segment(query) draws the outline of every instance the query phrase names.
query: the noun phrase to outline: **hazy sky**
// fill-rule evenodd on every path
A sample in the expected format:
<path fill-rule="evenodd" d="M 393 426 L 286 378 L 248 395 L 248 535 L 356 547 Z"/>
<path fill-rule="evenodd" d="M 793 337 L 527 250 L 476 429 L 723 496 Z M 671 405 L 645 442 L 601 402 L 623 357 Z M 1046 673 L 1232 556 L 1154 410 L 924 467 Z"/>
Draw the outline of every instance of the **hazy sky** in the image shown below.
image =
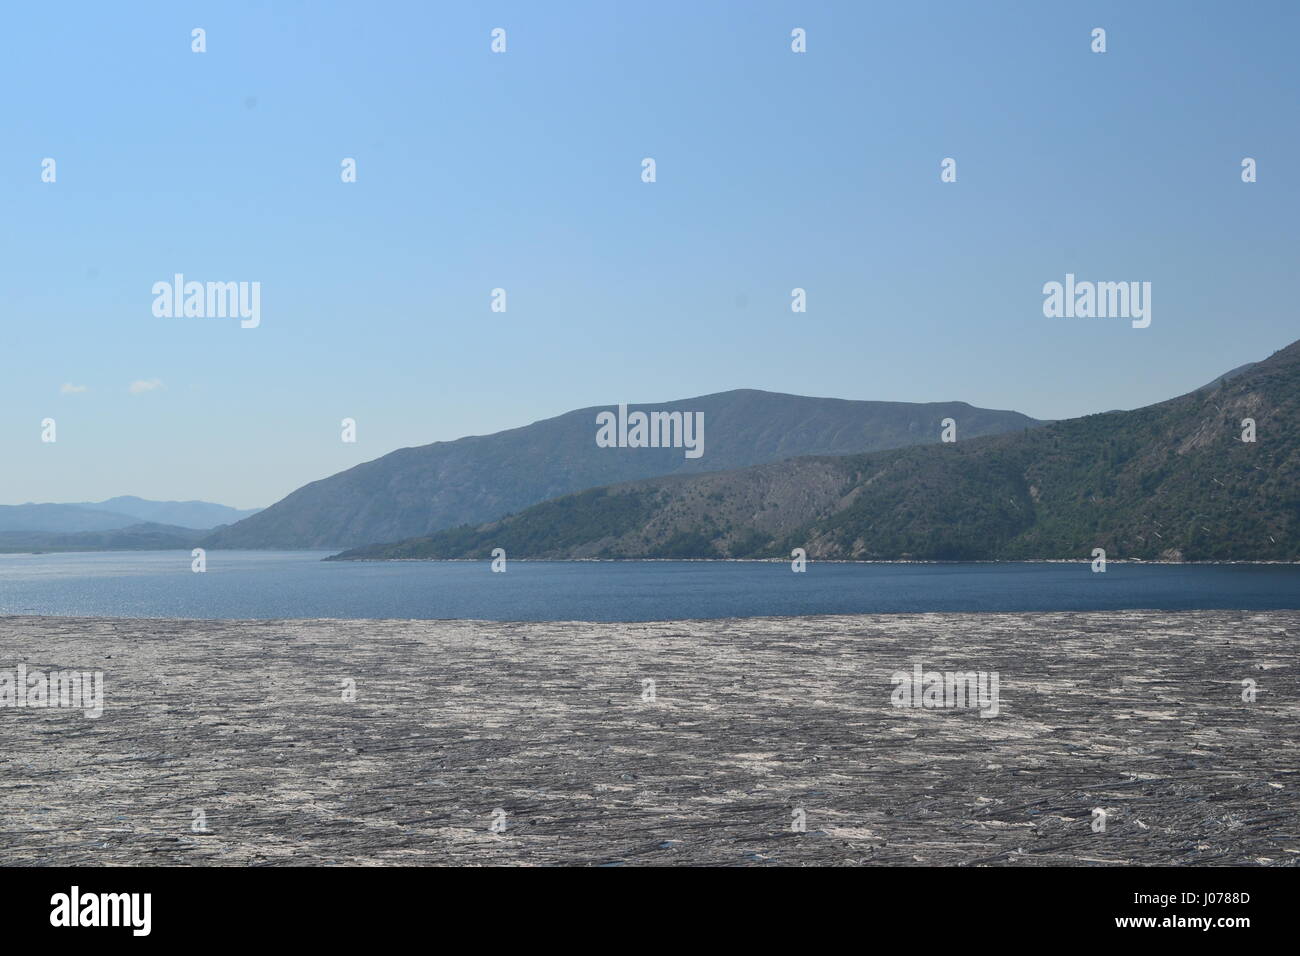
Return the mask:
<path fill-rule="evenodd" d="M 1300 3 L 774 3 L 668 2 L 368 3 L 10 4 L 0 36 L 4 123 L 0 161 L 0 362 L 0 503 L 97 499 L 122 494 L 265 506 L 303 484 L 396 448 L 510 428 L 581 406 L 661 401 L 743 387 L 857 399 L 954 400 L 1052 418 L 1147 404 L 1190 389 L 1300 337 L 1295 309 Z M 1070 272 L 1082 279 L 1151 281 L 1152 321 L 1044 318 L 1042 285 Z M 179 272 L 191 280 L 261 282 L 261 327 L 243 330 L 236 319 L 156 318 L 151 287 Z M 340 442 L 341 418 L 358 420 L 358 443 Z M 1258 160 L 1258 183 L 1241 182 L 1242 157 Z M 791 288 L 807 289 L 807 313 L 791 313 Z M 939 182 L 944 157 L 957 160 L 957 183 Z M 507 289 L 508 312 L 488 310 L 495 287 Z M 356 158 L 358 182 L 340 182 L 343 158 Z M 191 53 L 192 28 L 206 29 L 207 53 Z M 642 158 L 657 160 L 657 183 L 641 182 Z M 489 51 L 494 27 L 506 29 L 507 53 Z M 790 52 L 794 27 L 807 30 L 807 53 Z M 1092 53 L 1090 32 L 1107 29 L 1107 53 Z M 40 442 L 45 417 L 57 420 L 57 443 Z M 41 182 L 43 158 L 56 159 L 57 181 Z"/>

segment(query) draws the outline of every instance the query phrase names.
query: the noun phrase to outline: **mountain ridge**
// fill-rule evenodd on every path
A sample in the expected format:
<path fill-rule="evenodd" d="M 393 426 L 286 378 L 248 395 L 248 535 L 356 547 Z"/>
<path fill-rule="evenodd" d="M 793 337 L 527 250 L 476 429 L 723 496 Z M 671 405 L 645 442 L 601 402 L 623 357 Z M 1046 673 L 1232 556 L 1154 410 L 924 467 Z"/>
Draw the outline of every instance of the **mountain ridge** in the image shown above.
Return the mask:
<path fill-rule="evenodd" d="M 258 514 L 213 533 L 201 543 L 208 548 L 294 548 L 345 547 L 424 534 L 434 530 L 493 519 L 560 495 L 618 482 L 679 473 L 705 473 L 808 454 L 843 454 L 939 440 L 942 419 L 958 417 L 963 434 L 977 435 L 1040 427 L 1042 423 L 1018 412 L 980 408 L 964 402 L 904 403 L 809 397 L 751 389 L 738 389 L 655 404 L 629 404 L 629 411 L 703 412 L 705 424 L 705 451 L 701 459 L 686 458 L 681 448 L 612 449 L 596 447 L 597 414 L 617 406 L 591 406 L 492 434 L 400 449 L 303 486 Z"/>
<path fill-rule="evenodd" d="M 117 530 L 141 523 L 148 523 L 181 527 L 204 533 L 223 524 L 256 514 L 257 509 L 242 510 L 204 501 L 157 501 L 131 496 L 119 496 L 99 502 L 43 503 L 30 502 L 18 505 L 0 505 L 0 531 L 44 532 L 57 534 Z"/>
<path fill-rule="evenodd" d="M 131 495 L 108 498 L 104 501 L 77 503 L 82 507 L 119 512 L 135 518 L 142 522 L 176 526 L 198 530 L 208 530 L 252 516 L 263 509 L 237 509 L 226 505 L 200 500 L 153 500 Z"/>
<path fill-rule="evenodd" d="M 119 528 L 78 532 L 0 531 L 0 553 L 28 553 L 82 551 L 163 550 L 191 549 L 204 531 L 154 523 L 143 522 Z"/>
<path fill-rule="evenodd" d="M 518 558 L 788 558 L 793 548 L 804 548 L 809 558 L 876 560 L 998 560 L 1090 558 L 1092 547 L 1103 547 L 1110 557 L 1155 560 L 1300 560 L 1300 341 L 1263 360 L 1234 370 L 1202 389 L 1143 408 L 1060 420 L 1036 429 L 859 455 L 802 457 L 733 471 L 614 484 L 550 500 L 494 522 L 345 551 L 333 559 L 487 557 L 495 546 Z M 1244 418 L 1256 420 L 1257 442 L 1241 441 Z"/>

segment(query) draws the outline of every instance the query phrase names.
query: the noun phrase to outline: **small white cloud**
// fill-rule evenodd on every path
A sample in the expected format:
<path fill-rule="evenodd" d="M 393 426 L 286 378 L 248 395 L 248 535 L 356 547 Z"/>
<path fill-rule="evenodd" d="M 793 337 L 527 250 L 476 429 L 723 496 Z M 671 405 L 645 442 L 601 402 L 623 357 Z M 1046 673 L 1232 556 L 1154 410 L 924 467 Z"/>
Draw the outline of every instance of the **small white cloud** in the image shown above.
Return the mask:
<path fill-rule="evenodd" d="M 132 382 L 129 388 L 129 392 L 134 395 L 141 394 L 162 388 L 164 387 L 160 379 L 152 379 L 150 380 L 139 380 Z"/>
<path fill-rule="evenodd" d="M 64 383 L 60 389 L 60 394 L 77 394 L 87 392 L 89 387 L 82 385 L 77 385 L 69 383 Z"/>

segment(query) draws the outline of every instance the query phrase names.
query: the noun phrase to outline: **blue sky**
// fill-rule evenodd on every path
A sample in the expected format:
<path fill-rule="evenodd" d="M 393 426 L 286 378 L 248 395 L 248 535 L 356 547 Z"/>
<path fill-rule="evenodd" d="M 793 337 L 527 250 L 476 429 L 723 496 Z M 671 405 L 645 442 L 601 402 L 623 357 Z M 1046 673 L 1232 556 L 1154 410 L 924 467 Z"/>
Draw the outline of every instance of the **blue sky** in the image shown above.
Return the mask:
<path fill-rule="evenodd" d="M 0 35 L 5 120 L 0 159 L 0 354 L 0 502 L 97 499 L 122 494 L 265 506 L 305 483 L 400 447 L 509 428 L 581 406 L 662 401 L 742 387 L 859 399 L 959 401 L 1056 418 L 1165 400 L 1300 337 L 1295 311 L 1300 6 L 1292 3 L 608 3 L 207 3 L 10 5 Z M 1041 287 L 1070 271 L 1082 279 L 1151 281 L 1153 324 L 1138 331 L 1121 319 L 1045 319 Z M 190 279 L 260 281 L 262 326 L 243 330 L 235 320 L 155 318 L 151 286 L 179 271 Z M 339 441 L 341 418 L 358 420 L 358 443 Z M 958 160 L 958 182 L 939 183 L 942 158 Z M 1258 159 L 1259 182 L 1241 183 L 1240 161 Z M 58 421 L 58 443 L 40 443 L 40 420 Z M 492 288 L 508 290 L 508 312 L 489 312 Z M 790 52 L 791 28 L 807 30 L 808 53 Z M 807 289 L 808 312 L 790 312 L 791 288 Z M 492 28 L 507 30 L 507 53 L 489 52 Z M 358 182 L 340 182 L 342 158 L 357 159 Z M 207 53 L 191 53 L 191 28 L 207 30 Z M 1107 29 L 1107 53 L 1090 52 L 1090 31 Z M 40 182 L 42 158 L 57 160 L 57 183 Z M 645 156 L 656 158 L 658 182 L 640 181 Z"/>

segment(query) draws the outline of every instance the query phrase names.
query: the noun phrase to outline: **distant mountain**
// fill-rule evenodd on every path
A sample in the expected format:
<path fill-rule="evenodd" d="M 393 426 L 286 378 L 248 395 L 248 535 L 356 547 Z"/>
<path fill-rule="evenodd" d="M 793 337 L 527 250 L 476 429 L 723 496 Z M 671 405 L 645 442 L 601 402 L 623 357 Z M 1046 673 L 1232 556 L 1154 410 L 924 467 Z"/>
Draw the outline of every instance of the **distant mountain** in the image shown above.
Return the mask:
<path fill-rule="evenodd" d="M 219 504 L 196 500 L 184 501 L 152 501 L 133 496 L 121 496 L 98 502 L 80 503 L 80 507 L 118 513 L 133 517 L 138 521 L 171 525 L 202 530 L 215 528 L 225 524 L 231 524 L 258 513 L 262 509 L 251 509 L 241 510 Z"/>
<path fill-rule="evenodd" d="M 80 505 L 66 504 L 41 504 L 30 503 L 22 505 L 0 506 L 0 531 L 34 531 L 58 533 L 107 530 L 125 527 L 138 522 L 138 518 L 125 514 L 92 509 Z"/>
<path fill-rule="evenodd" d="M 810 558 L 963 560 L 1090 558 L 1093 547 L 1105 548 L 1108 558 L 1187 560 L 1300 560 L 1300 345 L 1299 341 L 1213 386 L 1146 408 L 1060 421 L 1026 432 L 856 456 L 803 458 L 721 473 L 656 479 L 594 489 L 542 503 L 500 521 L 342 553 L 338 558 L 486 558 L 496 546 L 515 558 L 788 557 L 793 548 L 804 548 Z M 1255 420 L 1256 442 L 1242 442 L 1242 420 Z"/>
<path fill-rule="evenodd" d="M 1022 430 L 1042 424 L 1018 412 L 981 409 L 962 402 L 917 404 L 813 398 L 754 390 L 739 390 L 659 404 L 629 406 L 629 410 L 704 413 L 704 455 L 687 459 L 682 448 L 604 448 L 596 446 L 597 414 L 616 406 L 589 407 L 508 431 L 403 449 L 303 487 L 256 515 L 212 534 L 203 543 L 208 548 L 295 548 L 344 547 L 426 534 L 439 529 L 493 519 L 547 499 L 596 486 L 654 476 L 718 471 L 808 454 L 844 454 L 939 441 L 942 418 L 953 417 L 966 437 Z"/>
<path fill-rule="evenodd" d="M 202 532 L 187 528 L 150 523 L 139 523 L 116 529 L 67 533 L 28 531 L 0 531 L 0 553 L 61 551 L 152 550 L 191 549 Z"/>
<path fill-rule="evenodd" d="M 0 506 L 0 532 L 9 531 L 67 533 L 114 530 L 142 523 L 170 525 L 196 530 L 206 530 L 256 514 L 256 510 L 239 510 L 222 505 L 199 501 L 175 502 L 151 501 L 132 496 L 122 496 L 104 501 L 60 504 L 48 503 Z"/>

